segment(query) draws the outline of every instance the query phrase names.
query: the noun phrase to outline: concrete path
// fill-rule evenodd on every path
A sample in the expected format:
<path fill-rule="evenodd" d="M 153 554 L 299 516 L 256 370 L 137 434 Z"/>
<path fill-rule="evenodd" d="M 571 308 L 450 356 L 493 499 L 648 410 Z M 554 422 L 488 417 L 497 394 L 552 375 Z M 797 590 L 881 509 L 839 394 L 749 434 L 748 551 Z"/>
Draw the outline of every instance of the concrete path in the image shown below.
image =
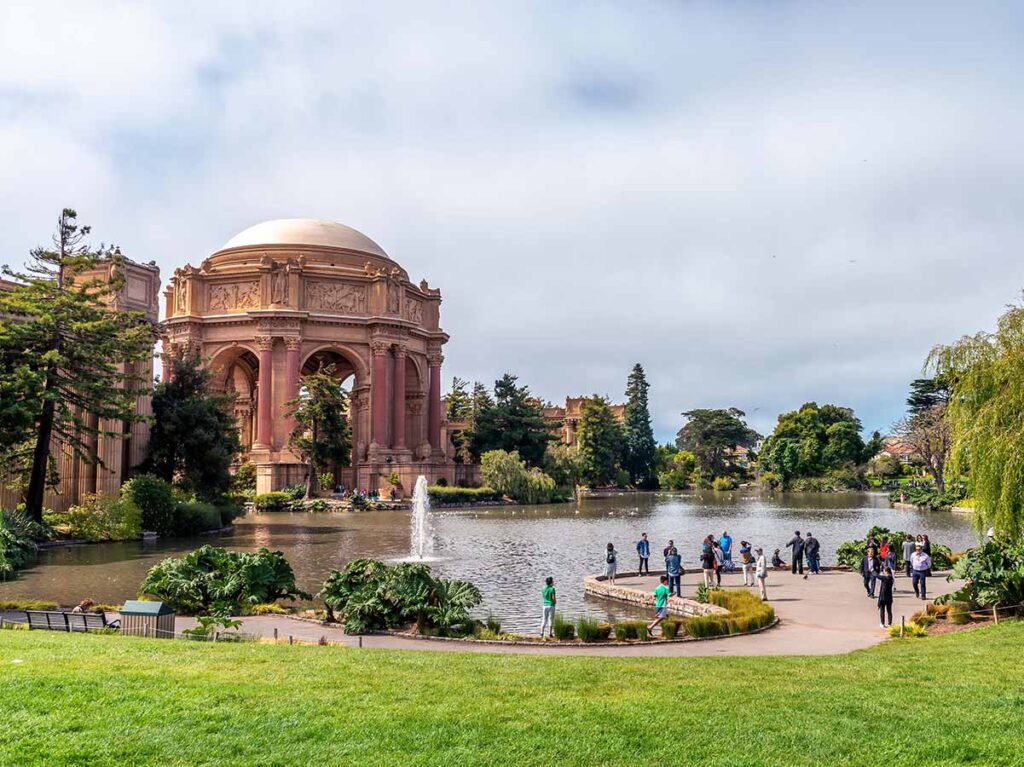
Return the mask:
<path fill-rule="evenodd" d="M 628 657 L 764 656 L 781 655 L 833 655 L 870 647 L 887 638 L 887 633 L 879 628 L 876 601 L 866 596 L 860 576 L 849 572 L 831 571 L 804 579 L 787 572 L 771 571 L 768 578 L 769 600 L 781 622 L 777 627 L 752 635 L 712 640 L 648 645 L 591 647 L 575 645 L 502 645 L 483 642 L 437 642 L 388 636 L 365 636 L 361 645 L 366 648 L 531 654 L 580 655 Z M 323 636 L 328 642 L 357 646 L 360 638 L 345 635 L 341 629 L 292 619 L 284 616 L 257 616 L 243 619 L 242 632 L 271 637 L 277 628 L 279 640 L 286 640 L 289 635 L 302 642 L 316 642 Z M 915 598 L 909 579 L 897 575 L 893 612 L 895 624 L 903 614 L 908 618 L 925 604 Z M 616 578 L 616 584 L 652 591 L 658 581 L 655 576 Z M 930 597 L 956 590 L 960 584 L 947 582 L 943 574 L 929 579 Z M 701 576 L 691 573 L 683 577 L 683 594 L 693 596 Z M 743 587 L 739 572 L 723 576 L 723 588 Z M 195 624 L 193 619 L 179 618 L 176 625 L 178 631 Z"/>

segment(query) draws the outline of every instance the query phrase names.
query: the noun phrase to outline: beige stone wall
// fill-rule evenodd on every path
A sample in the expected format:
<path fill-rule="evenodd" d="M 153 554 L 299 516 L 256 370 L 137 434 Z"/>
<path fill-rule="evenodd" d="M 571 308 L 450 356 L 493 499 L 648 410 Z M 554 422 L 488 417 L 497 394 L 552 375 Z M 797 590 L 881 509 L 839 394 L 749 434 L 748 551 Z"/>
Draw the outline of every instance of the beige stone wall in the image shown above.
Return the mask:
<path fill-rule="evenodd" d="M 584 592 L 589 595 L 605 598 L 649 608 L 653 610 L 655 606 L 655 601 L 653 593 L 640 591 L 634 588 L 609 583 L 605 576 L 587 576 L 584 581 Z M 687 617 L 721 614 L 728 614 L 728 610 L 717 605 L 700 603 L 694 600 L 672 596 L 669 600 L 668 606 L 671 614 Z"/>

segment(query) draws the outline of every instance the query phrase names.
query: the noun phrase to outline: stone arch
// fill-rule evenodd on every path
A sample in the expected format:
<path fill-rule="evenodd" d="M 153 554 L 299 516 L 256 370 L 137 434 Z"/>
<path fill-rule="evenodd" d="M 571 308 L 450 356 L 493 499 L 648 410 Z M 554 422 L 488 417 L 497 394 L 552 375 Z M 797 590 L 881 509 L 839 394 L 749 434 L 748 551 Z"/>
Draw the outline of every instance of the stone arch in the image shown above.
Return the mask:
<path fill-rule="evenodd" d="M 211 371 L 213 388 L 218 391 L 235 394 L 233 413 L 238 426 L 242 452 L 241 457 L 244 461 L 255 440 L 257 413 L 259 366 L 259 355 L 245 343 L 225 345 L 207 357 L 206 367 Z"/>
<path fill-rule="evenodd" d="M 347 345 L 334 342 L 324 342 L 318 344 L 306 352 L 300 361 L 300 371 L 305 371 L 309 363 L 316 355 L 328 352 L 338 355 L 350 365 L 355 379 L 353 389 L 369 385 L 369 370 L 365 361 L 358 351 Z"/>

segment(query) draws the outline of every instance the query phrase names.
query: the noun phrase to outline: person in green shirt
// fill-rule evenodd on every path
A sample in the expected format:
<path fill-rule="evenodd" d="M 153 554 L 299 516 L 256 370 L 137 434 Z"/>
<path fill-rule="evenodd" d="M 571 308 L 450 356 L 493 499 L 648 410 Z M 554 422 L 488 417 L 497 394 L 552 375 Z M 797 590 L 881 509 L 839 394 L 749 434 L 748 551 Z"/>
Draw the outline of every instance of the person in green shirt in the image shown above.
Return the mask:
<path fill-rule="evenodd" d="M 543 640 L 546 628 L 549 633 L 549 638 L 554 638 L 553 631 L 553 622 L 557 601 L 556 590 L 554 586 L 554 581 L 552 577 L 547 577 L 541 591 L 543 606 L 543 614 L 540 635 Z"/>
<path fill-rule="evenodd" d="M 668 575 L 661 575 L 659 584 L 654 591 L 656 611 L 655 619 L 649 624 L 648 629 L 649 632 L 659 625 L 669 615 L 668 604 L 670 593 L 668 586 Z"/>

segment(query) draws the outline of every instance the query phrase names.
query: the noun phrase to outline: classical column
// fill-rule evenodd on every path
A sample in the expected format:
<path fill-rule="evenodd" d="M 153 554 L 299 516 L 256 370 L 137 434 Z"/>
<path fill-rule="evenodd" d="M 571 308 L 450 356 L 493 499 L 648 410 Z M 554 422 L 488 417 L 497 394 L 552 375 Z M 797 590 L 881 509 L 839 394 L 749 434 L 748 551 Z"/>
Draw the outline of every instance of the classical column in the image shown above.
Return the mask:
<path fill-rule="evenodd" d="M 383 341 L 371 341 L 372 352 L 371 395 L 372 421 L 372 442 L 379 447 L 386 447 L 388 443 L 386 430 L 387 424 L 387 383 L 386 378 L 387 372 L 387 356 L 390 346 L 389 342 Z"/>
<path fill-rule="evenodd" d="M 272 362 L 273 337 L 267 336 L 258 336 L 256 340 L 259 351 L 258 392 L 257 409 L 257 428 L 256 445 L 270 449 L 272 441 Z"/>
<path fill-rule="evenodd" d="M 404 347 L 396 346 L 394 352 L 393 385 L 392 405 L 393 445 L 395 449 L 405 448 L 405 442 L 406 430 L 405 426 L 406 408 L 406 361 L 407 351 Z"/>
<path fill-rule="evenodd" d="M 443 357 L 438 349 L 427 354 L 429 378 L 428 405 L 428 437 L 431 447 L 435 452 L 440 450 L 441 444 L 440 432 L 441 422 L 441 365 L 443 361 Z"/>
<path fill-rule="evenodd" d="M 299 394 L 300 364 L 300 355 L 301 339 L 296 337 L 286 337 L 284 341 L 286 346 L 286 368 L 285 391 L 285 401 L 290 402 L 298 398 Z M 290 436 L 295 427 L 295 419 L 289 416 L 286 419 L 287 436 Z M 286 412 L 291 412 L 293 408 L 286 405 Z"/>

